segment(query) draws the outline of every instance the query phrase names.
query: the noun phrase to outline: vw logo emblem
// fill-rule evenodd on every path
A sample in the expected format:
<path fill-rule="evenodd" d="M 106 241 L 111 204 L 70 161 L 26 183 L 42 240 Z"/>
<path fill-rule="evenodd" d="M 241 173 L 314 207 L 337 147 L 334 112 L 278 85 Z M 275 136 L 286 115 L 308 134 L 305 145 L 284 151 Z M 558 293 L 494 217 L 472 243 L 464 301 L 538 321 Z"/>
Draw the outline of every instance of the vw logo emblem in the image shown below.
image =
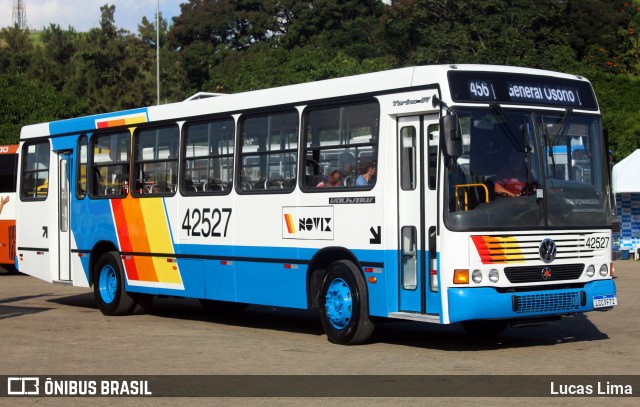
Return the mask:
<path fill-rule="evenodd" d="M 550 268 L 548 267 L 544 267 L 541 273 L 541 275 L 542 279 L 546 281 L 550 280 L 552 276 L 552 273 Z"/>
<path fill-rule="evenodd" d="M 555 242 L 551 239 L 547 238 L 540 243 L 539 250 L 540 259 L 544 262 L 549 263 L 555 259 L 557 251 L 557 247 Z"/>

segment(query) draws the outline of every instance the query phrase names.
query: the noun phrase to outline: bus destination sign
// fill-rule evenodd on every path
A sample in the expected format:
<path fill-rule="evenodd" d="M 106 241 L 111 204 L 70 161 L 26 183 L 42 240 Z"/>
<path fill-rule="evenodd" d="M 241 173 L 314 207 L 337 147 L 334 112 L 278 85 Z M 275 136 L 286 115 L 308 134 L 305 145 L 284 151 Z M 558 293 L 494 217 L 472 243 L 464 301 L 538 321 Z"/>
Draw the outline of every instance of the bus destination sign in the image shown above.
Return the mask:
<path fill-rule="evenodd" d="M 547 106 L 570 107 L 588 110 L 597 110 L 597 103 L 590 84 L 586 81 L 566 79 L 554 77 L 517 74 L 506 74 L 496 75 L 490 72 L 452 71 L 448 75 L 453 100 L 457 102 L 475 102 L 521 104 L 530 104 Z"/>
<path fill-rule="evenodd" d="M 514 101 L 533 103 L 551 104 L 558 105 L 580 107 L 581 105 L 580 96 L 577 88 L 557 86 L 550 86 L 546 84 L 514 83 L 507 82 L 509 96 Z"/>
<path fill-rule="evenodd" d="M 495 101 L 496 99 L 493 83 L 490 81 L 479 81 L 472 80 L 468 81 L 469 93 L 470 97 L 475 100 L 491 101 Z"/>

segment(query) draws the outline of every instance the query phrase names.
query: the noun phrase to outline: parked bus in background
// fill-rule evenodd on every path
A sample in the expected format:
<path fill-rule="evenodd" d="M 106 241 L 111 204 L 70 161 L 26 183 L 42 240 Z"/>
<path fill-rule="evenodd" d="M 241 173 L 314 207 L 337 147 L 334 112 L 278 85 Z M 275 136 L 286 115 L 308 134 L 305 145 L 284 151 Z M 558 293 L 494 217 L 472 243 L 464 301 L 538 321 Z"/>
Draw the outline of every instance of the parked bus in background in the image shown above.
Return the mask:
<path fill-rule="evenodd" d="M 367 342 L 374 328 L 371 316 L 444 324 L 459 323 L 471 333 L 497 334 L 510 325 L 539 323 L 582 312 L 612 309 L 617 303 L 611 264 L 611 207 L 606 156 L 600 111 L 590 82 L 579 76 L 524 68 L 478 65 L 415 67 L 32 125 L 22 128 L 18 216 L 18 263 L 21 271 L 50 282 L 93 288 L 98 306 L 105 315 L 128 315 L 137 304 L 147 307 L 155 294 L 196 298 L 220 312 L 249 304 L 319 310 L 321 323 L 330 341 L 344 345 Z M 518 193 L 502 193 L 509 183 Z"/>
<path fill-rule="evenodd" d="M 0 266 L 10 272 L 14 270 L 15 258 L 15 247 L 16 230 L 15 226 L 16 212 L 16 186 L 18 162 L 18 144 L 0 145 Z"/>

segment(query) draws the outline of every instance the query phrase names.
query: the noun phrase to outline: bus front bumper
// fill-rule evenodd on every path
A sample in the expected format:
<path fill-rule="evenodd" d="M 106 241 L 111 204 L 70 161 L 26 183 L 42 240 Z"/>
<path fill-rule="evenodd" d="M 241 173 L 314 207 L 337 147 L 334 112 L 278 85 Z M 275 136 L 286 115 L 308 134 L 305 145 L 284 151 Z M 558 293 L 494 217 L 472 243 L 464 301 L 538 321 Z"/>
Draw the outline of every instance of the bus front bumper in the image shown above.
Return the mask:
<path fill-rule="evenodd" d="M 448 288 L 449 319 L 451 323 L 469 320 L 494 319 L 513 319 L 559 315 L 610 309 L 611 307 L 594 308 L 594 297 L 604 296 L 608 298 L 616 296 L 616 289 L 613 279 L 590 282 L 581 288 L 573 288 L 546 290 L 525 291 L 501 293 L 495 288 L 488 287 L 474 288 Z"/>

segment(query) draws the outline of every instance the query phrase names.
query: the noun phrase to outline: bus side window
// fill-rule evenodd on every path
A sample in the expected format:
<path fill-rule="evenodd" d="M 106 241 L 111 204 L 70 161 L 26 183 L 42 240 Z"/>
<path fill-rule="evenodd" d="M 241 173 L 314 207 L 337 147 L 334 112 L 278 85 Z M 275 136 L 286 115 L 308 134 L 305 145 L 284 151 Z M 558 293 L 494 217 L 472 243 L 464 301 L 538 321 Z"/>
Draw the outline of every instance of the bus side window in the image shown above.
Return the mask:
<path fill-rule="evenodd" d="M 226 194 L 230 192 L 233 179 L 233 158 L 235 146 L 235 121 L 230 117 L 218 119 L 187 123 L 184 127 L 182 162 L 182 178 L 181 191 L 183 195 L 210 194 Z"/>
<path fill-rule="evenodd" d="M 87 175 L 88 153 L 88 145 L 87 136 L 83 135 L 79 137 L 77 150 L 78 150 L 77 170 L 76 197 L 78 199 L 82 199 L 86 196 L 87 186 Z"/>
<path fill-rule="evenodd" d="M 358 169 L 366 163 L 376 163 L 378 152 L 379 105 L 374 101 L 368 101 L 329 107 L 311 107 L 306 110 L 304 120 L 305 126 L 303 143 L 305 150 L 303 156 L 306 161 L 302 164 L 306 170 L 303 186 L 307 191 L 331 191 L 317 186 L 328 186 L 355 187 L 359 174 Z M 373 188 L 376 180 L 375 175 L 368 178 L 368 184 L 359 188 Z M 339 184 L 334 184 L 329 177 L 339 171 Z M 316 162 L 319 172 L 315 173 Z"/>
<path fill-rule="evenodd" d="M 133 191 L 134 195 L 142 194 L 146 196 L 151 195 L 171 196 L 175 194 L 178 173 L 178 152 L 179 130 L 177 125 L 168 125 L 163 127 L 135 129 L 134 137 L 135 151 L 133 173 L 138 185 Z"/>
<path fill-rule="evenodd" d="M 91 142 L 92 155 L 91 156 L 91 167 L 92 176 L 90 189 L 92 198 L 96 197 L 121 198 L 125 196 L 128 192 L 129 167 L 130 153 L 130 131 L 125 129 L 116 132 L 97 134 L 92 137 Z"/>
<path fill-rule="evenodd" d="M 262 115 L 250 116 L 241 118 L 240 162 L 239 169 L 242 176 L 237 185 L 239 192 L 253 193 L 262 191 L 277 192 L 289 192 L 295 188 L 297 172 L 298 125 L 299 119 L 297 111 L 288 110 L 280 112 Z"/>
<path fill-rule="evenodd" d="M 50 152 L 49 141 L 28 144 L 24 144 L 22 154 L 23 157 L 21 198 L 23 201 L 32 200 L 43 200 L 47 198 L 48 194 L 49 162 Z"/>

